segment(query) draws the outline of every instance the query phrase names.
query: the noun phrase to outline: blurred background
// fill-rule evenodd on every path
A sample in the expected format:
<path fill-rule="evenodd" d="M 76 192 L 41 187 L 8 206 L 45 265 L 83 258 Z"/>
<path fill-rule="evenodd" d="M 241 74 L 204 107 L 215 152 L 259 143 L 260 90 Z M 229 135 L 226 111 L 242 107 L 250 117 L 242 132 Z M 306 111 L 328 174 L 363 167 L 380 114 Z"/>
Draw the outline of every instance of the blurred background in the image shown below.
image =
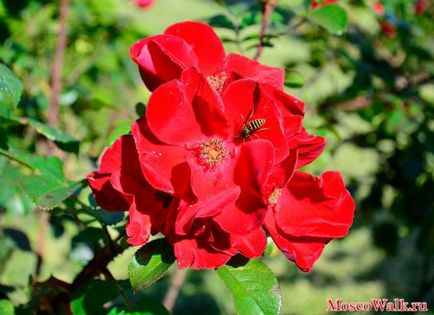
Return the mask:
<path fill-rule="evenodd" d="M 332 33 L 309 19 L 310 1 L 296 0 L 280 0 L 273 14 L 261 63 L 286 68 L 286 90 L 306 101 L 306 128 L 312 133 L 324 136 L 329 144 L 321 157 L 306 169 L 315 174 L 332 169 L 341 171 L 357 203 L 354 225 L 346 239 L 332 241 L 310 273 L 303 273 L 283 257 L 277 249 L 270 247 L 264 259 L 278 278 L 283 294 L 282 314 L 326 314 L 327 298 L 349 301 L 368 301 L 372 298 L 403 298 L 409 301 L 427 301 L 429 309 L 434 309 L 434 9 L 433 1 L 407 0 L 341 0 L 336 3 L 348 12 L 349 21 L 346 31 Z M 257 1 L 157 0 L 151 7 L 140 7 L 132 0 L 70 0 L 67 24 L 67 43 L 61 78 L 63 83 L 59 103 L 59 129 L 80 142 L 79 151 L 74 145 L 61 147 L 66 179 L 80 180 L 93 170 L 102 151 L 120 135 L 128 132 L 131 123 L 149 96 L 129 55 L 129 45 L 141 38 L 163 32 L 168 25 L 178 21 L 197 20 L 210 23 L 221 37 L 228 52 L 239 52 L 251 57 L 255 54 L 261 13 Z M 46 280 L 51 276 L 69 283 L 92 256 L 92 250 L 100 236 L 95 228 L 83 228 L 63 212 L 51 212 L 42 266 L 38 266 L 40 227 L 39 213 L 17 179 L 22 171 L 5 157 L 0 155 L 0 298 L 8 298 L 15 306 L 32 304 L 35 294 L 31 289 L 32 277 L 38 268 L 39 279 Z M 22 82 L 25 92 L 14 115 L 44 122 L 48 121 L 53 59 L 55 54 L 59 17 L 59 0 L 0 0 L 0 59 Z M 235 314 L 230 294 L 213 271 L 190 271 L 175 306 L 173 314 Z M 22 149 L 42 155 L 49 151 L 43 130 L 31 128 L 31 123 L 16 125 L 0 120 L 0 149 Z M 131 247 L 108 264 L 115 279 L 128 280 L 128 261 L 135 249 Z M 168 276 L 155 285 L 132 295 L 136 298 L 162 299 L 168 287 Z"/>

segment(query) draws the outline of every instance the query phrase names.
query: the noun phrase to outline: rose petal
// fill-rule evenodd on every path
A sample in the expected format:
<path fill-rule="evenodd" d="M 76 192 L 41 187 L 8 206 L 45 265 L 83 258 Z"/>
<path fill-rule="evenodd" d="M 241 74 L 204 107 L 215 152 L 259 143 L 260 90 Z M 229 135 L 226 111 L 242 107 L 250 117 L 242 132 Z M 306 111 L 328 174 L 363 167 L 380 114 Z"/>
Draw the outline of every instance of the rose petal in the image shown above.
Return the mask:
<path fill-rule="evenodd" d="M 197 58 L 190 45 L 179 37 L 167 34 L 168 35 L 158 35 L 143 39 L 133 44 L 130 49 L 130 57 L 138 64 L 142 78 L 145 84 L 151 91 L 155 90 L 158 86 L 174 79 L 180 78 L 183 70 L 192 66 L 197 66 Z"/>
<path fill-rule="evenodd" d="M 128 197 L 113 188 L 112 184 L 110 182 L 110 178 L 111 174 L 102 173 L 98 172 L 93 172 L 87 176 L 88 183 L 93 192 L 93 195 L 98 205 L 104 209 L 110 211 L 124 211 L 128 210 L 130 201 Z"/>
<path fill-rule="evenodd" d="M 222 70 L 224 66 L 225 54 L 224 48 L 221 41 L 215 32 L 209 25 L 203 23 L 190 21 L 174 24 L 166 29 L 165 34 L 170 34 L 181 38 L 191 45 L 194 52 L 198 59 L 198 67 L 203 74 L 207 75 L 211 75 Z"/>
<path fill-rule="evenodd" d="M 261 88 L 255 81 L 244 79 L 246 80 L 239 80 L 229 85 L 222 95 L 226 113 L 232 132 L 235 137 L 235 141 L 243 141 L 259 139 L 267 139 L 274 145 L 274 149 L 276 153 L 276 160 L 279 162 L 288 156 L 288 147 L 282 127 L 280 114 L 273 101 Z M 262 121 L 262 125 L 254 131 L 247 137 L 243 134 L 243 129 L 254 121 Z"/>
<path fill-rule="evenodd" d="M 225 190 L 209 195 L 206 199 L 200 198 L 198 202 L 194 204 L 189 204 L 182 201 L 178 210 L 178 214 L 175 225 L 175 232 L 179 235 L 186 235 L 190 233 L 195 219 L 211 217 L 224 210 L 227 205 L 233 204 L 239 196 L 240 192 L 240 188 L 237 186 L 233 186 Z"/>
<path fill-rule="evenodd" d="M 199 243 L 197 239 L 193 238 L 189 239 L 185 238 L 179 240 L 175 242 L 173 246 L 176 259 L 177 260 L 178 268 L 207 269 L 220 267 L 230 260 L 231 256 L 225 253 L 218 251 L 214 250 L 210 247 L 203 244 Z"/>
<path fill-rule="evenodd" d="M 94 193 L 95 199 L 99 205 L 105 209 L 112 211 L 127 210 L 132 202 L 132 197 L 130 196 L 128 188 L 124 187 L 119 180 L 114 184 L 113 179 L 114 173 L 119 178 L 123 175 L 128 178 L 122 183 L 127 186 L 129 182 L 143 180 L 137 158 L 137 154 L 131 136 L 122 136 L 114 142 L 112 146 L 106 150 L 101 159 L 100 170 L 89 174 L 88 179 L 89 184 Z M 129 162 L 125 163 L 126 159 Z"/>
<path fill-rule="evenodd" d="M 297 150 L 290 150 L 288 156 L 285 160 L 280 163 L 274 165 L 270 175 L 268 179 L 268 182 L 266 186 L 268 190 L 267 191 L 268 196 L 277 188 L 279 189 L 284 187 L 288 182 L 294 174 L 295 168 L 297 161 Z"/>
<path fill-rule="evenodd" d="M 268 94 L 271 99 L 273 99 L 279 109 L 284 117 L 288 115 L 294 116 L 292 115 L 304 116 L 304 102 L 301 100 L 272 85 L 268 84 L 263 84 L 263 88 L 264 92 Z"/>
<path fill-rule="evenodd" d="M 312 268 L 313 264 L 317 261 L 321 254 L 327 241 L 319 238 L 307 238 L 290 236 L 286 234 L 277 227 L 272 212 L 270 211 L 266 214 L 265 226 L 268 233 L 272 238 L 275 243 L 286 257 L 290 260 L 296 263 L 299 269 L 307 273 Z"/>
<path fill-rule="evenodd" d="M 217 138 L 213 138 L 205 141 L 192 147 L 186 154 L 186 158 L 191 171 L 191 187 L 194 194 L 200 199 L 208 199 L 217 193 L 231 188 L 234 184 L 234 170 L 237 160 L 236 161 L 237 156 L 232 146 Z M 218 148 L 221 155 L 219 162 L 215 162 L 215 164 L 208 162 L 201 147 L 203 144 L 208 144 L 213 141 L 219 142 L 222 147 Z"/>
<path fill-rule="evenodd" d="M 184 179 L 189 176 L 189 172 L 188 167 L 185 162 L 185 153 L 183 147 L 174 146 L 165 144 L 155 138 L 148 126 L 146 117 L 145 116 L 132 125 L 132 132 L 136 145 L 143 173 L 146 178 L 153 187 L 171 194 L 182 196 L 184 192 L 186 183 Z"/>
<path fill-rule="evenodd" d="M 283 69 L 275 67 L 271 67 L 266 65 L 261 64 L 256 61 L 237 54 L 229 54 L 226 59 L 226 72 L 229 73 L 234 72 L 238 75 L 243 78 L 249 78 L 261 83 L 267 83 L 279 89 L 283 89 L 284 77 L 284 73 Z"/>
<path fill-rule="evenodd" d="M 257 140 L 241 145 L 238 160 L 234 172 L 234 182 L 241 187 L 241 193 L 237 202 L 220 213 L 214 219 L 221 227 L 221 228 L 229 233 L 243 234 L 247 234 L 260 227 L 262 224 L 266 209 L 264 202 L 265 186 L 274 163 L 274 155 L 273 148 L 268 140 Z"/>
<path fill-rule="evenodd" d="M 222 93 L 222 98 L 225 108 L 225 114 L 233 135 L 240 137 L 243 126 L 246 120 L 251 118 L 250 115 L 258 96 L 255 97 L 255 92 L 257 89 L 257 82 L 250 80 L 239 80 L 227 86 L 229 87 Z"/>
<path fill-rule="evenodd" d="M 223 135 L 226 133 L 226 122 L 222 110 L 223 107 L 217 94 L 210 89 L 208 85 L 203 85 L 203 78 L 194 69 L 190 69 L 183 72 L 182 81 L 172 81 L 161 86 L 153 93 L 149 101 L 146 114 L 148 119 L 149 126 L 153 134 L 160 140 L 166 143 L 170 144 L 183 146 L 187 143 L 197 141 L 214 134 Z"/>
<path fill-rule="evenodd" d="M 242 235 L 232 234 L 231 239 L 232 246 L 239 251 L 246 257 L 251 258 L 260 257 L 264 251 L 266 247 L 267 242 L 267 238 L 263 229 L 259 228 L 246 235 Z"/>
<path fill-rule="evenodd" d="M 137 210 L 135 201 L 133 202 L 129 210 L 129 222 L 126 227 L 126 231 L 128 238 L 127 242 L 134 246 L 138 246 L 146 244 L 150 236 L 151 232 L 151 219 L 150 215 L 141 212 Z"/>
<path fill-rule="evenodd" d="M 329 238 L 337 238 L 345 236 L 352 224 L 355 207 L 355 204 L 350 194 L 346 189 L 342 179 L 338 172 L 326 172 L 318 178 L 312 176 L 308 174 L 296 171 L 287 186 L 283 190 L 275 209 L 275 216 L 276 222 L 280 229 L 286 233 L 295 236 L 303 236 Z"/>
<path fill-rule="evenodd" d="M 291 137 L 287 138 L 289 149 L 298 149 L 298 160 L 296 168 L 300 168 L 311 163 L 313 161 L 322 153 L 326 145 L 326 140 L 322 137 L 308 134 L 303 127 L 299 133 Z"/>

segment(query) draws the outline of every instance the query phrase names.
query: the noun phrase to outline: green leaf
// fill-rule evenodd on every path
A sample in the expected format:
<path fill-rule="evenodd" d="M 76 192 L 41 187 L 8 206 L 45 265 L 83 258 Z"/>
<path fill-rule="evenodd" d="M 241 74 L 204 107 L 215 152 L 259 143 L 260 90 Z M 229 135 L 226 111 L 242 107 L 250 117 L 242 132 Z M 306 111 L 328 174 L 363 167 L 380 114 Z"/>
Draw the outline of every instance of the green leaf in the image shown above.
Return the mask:
<path fill-rule="evenodd" d="M 146 288 L 161 278 L 167 271 L 173 263 L 175 259 L 172 248 L 164 237 L 153 241 L 140 248 L 131 259 L 129 265 L 129 278 L 133 289 Z"/>
<path fill-rule="evenodd" d="M 234 298 L 236 309 L 240 315 L 262 314 L 267 315 L 279 314 L 281 305 L 281 293 L 276 279 L 270 269 L 265 264 L 260 261 L 255 259 L 249 261 L 246 265 L 238 267 L 234 267 L 226 265 L 217 269 L 217 273 L 231 292 Z"/>
<path fill-rule="evenodd" d="M 23 89 L 22 85 L 20 81 L 9 69 L 9 68 L 2 64 L 0 64 L 0 116 L 9 116 L 10 110 L 16 108 L 21 98 L 22 93 Z"/>
<path fill-rule="evenodd" d="M 15 313 L 13 304 L 8 300 L 0 300 L 0 314 L 5 315 L 14 315 Z"/>
<path fill-rule="evenodd" d="M 88 111 L 98 111 L 105 108 L 116 110 L 116 106 L 112 105 L 113 104 L 106 103 L 100 100 L 96 99 L 79 98 L 73 105 L 72 103 L 72 108 L 75 114 L 80 116 L 83 112 Z"/>
<path fill-rule="evenodd" d="M 79 190 L 85 185 L 84 181 L 74 182 L 65 179 L 63 173 L 58 173 L 59 177 L 54 177 L 53 169 L 47 168 L 42 170 L 42 175 L 34 175 L 25 177 L 22 182 L 22 187 L 31 198 L 37 207 L 48 210 L 52 209 Z"/>
<path fill-rule="evenodd" d="M 46 137 L 51 140 L 55 141 L 56 145 L 63 150 L 69 152 L 73 152 L 77 153 L 79 148 L 79 142 L 75 138 L 68 134 L 45 124 L 41 122 L 31 118 L 19 117 L 10 117 L 7 119 L 0 119 L 0 124 L 6 125 L 7 123 L 11 124 L 13 122 L 33 127 L 38 133 Z"/>
<path fill-rule="evenodd" d="M 348 16 L 346 11 L 341 7 L 337 5 L 333 4 L 329 4 L 318 9 L 311 11 L 310 15 L 308 16 L 311 21 L 315 22 L 326 29 L 331 33 L 340 34 L 346 29 L 348 22 Z"/>
<path fill-rule="evenodd" d="M 241 23 L 240 24 L 240 28 L 242 29 L 252 25 L 259 24 L 261 23 L 261 15 L 259 11 L 255 10 L 253 11 L 249 11 L 245 13 L 242 17 Z"/>
<path fill-rule="evenodd" d="M 27 124 L 34 128 L 37 132 L 51 140 L 64 143 L 74 142 L 78 141 L 70 135 L 47 125 L 41 122 L 31 118 L 16 118 L 23 124 Z"/>
<path fill-rule="evenodd" d="M 225 15 L 221 14 L 217 15 L 216 15 L 208 19 L 207 23 L 212 26 L 215 27 L 225 28 L 227 29 L 234 30 L 236 27 L 232 21 Z"/>
<path fill-rule="evenodd" d="M 22 151 L 10 151 L 0 150 L 0 155 L 3 155 L 31 170 L 31 174 L 21 174 L 15 178 L 9 179 L 9 183 L 19 188 L 27 194 L 38 207 L 48 210 L 55 207 L 85 185 L 85 181 L 74 182 L 66 179 L 64 175 L 62 161 L 56 157 L 50 157 L 46 158 L 34 155 L 30 153 Z"/>
<path fill-rule="evenodd" d="M 111 309 L 108 315 L 169 315 L 169 313 L 165 307 L 160 303 L 154 299 L 145 297 L 141 299 L 129 310 L 124 306 L 117 306 Z"/>
<path fill-rule="evenodd" d="M 1 155 L 7 158 L 12 161 L 14 161 L 23 166 L 31 170 L 32 171 L 36 171 L 36 166 L 32 165 L 31 161 L 29 161 L 28 154 L 28 153 L 21 152 L 17 151 L 9 151 L 1 149 L 0 150 L 0 155 Z"/>
<path fill-rule="evenodd" d="M 98 280 L 91 280 L 85 284 L 77 291 L 72 298 L 71 305 L 71 310 L 74 315 L 81 315 L 102 314 L 103 305 L 110 301 L 114 299 L 119 295 L 119 291 L 113 282 Z"/>
<path fill-rule="evenodd" d="M 301 74 L 300 72 L 293 70 L 286 70 L 285 75 L 285 83 L 284 81 L 285 86 L 287 86 L 293 88 L 299 88 L 303 87 L 304 83 L 304 78 Z"/>
<path fill-rule="evenodd" d="M 22 174 L 18 168 L 10 167 L 5 167 L 0 170 L 0 187 L 2 187 L 0 190 L 0 206 L 6 209 L 7 212 L 16 215 L 21 215 L 29 213 L 33 209 L 33 205 L 31 200 L 29 196 L 23 191 L 19 184 L 17 179 L 22 177 Z"/>
<path fill-rule="evenodd" d="M 138 117 L 143 117 L 145 114 L 146 108 L 146 104 L 142 103 L 143 102 L 138 102 L 135 106 L 135 111 Z"/>

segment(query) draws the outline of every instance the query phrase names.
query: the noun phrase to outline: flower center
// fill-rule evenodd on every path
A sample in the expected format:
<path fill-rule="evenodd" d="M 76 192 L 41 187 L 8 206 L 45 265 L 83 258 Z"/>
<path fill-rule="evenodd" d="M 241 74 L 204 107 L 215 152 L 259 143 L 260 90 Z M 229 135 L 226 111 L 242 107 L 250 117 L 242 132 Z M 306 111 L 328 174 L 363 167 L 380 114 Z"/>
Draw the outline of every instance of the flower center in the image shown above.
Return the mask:
<path fill-rule="evenodd" d="M 281 189 L 277 188 L 270 194 L 270 195 L 268 199 L 268 203 L 272 205 L 276 205 L 281 195 Z"/>
<path fill-rule="evenodd" d="M 225 149 L 223 141 L 217 138 L 213 138 L 213 139 L 203 142 L 199 145 L 200 153 L 200 157 L 203 162 L 208 166 L 214 166 L 224 160 L 228 157 L 228 151 Z"/>
<path fill-rule="evenodd" d="M 227 78 L 227 74 L 225 72 L 221 72 L 221 73 L 211 76 L 208 76 L 207 79 L 208 83 L 220 94 L 222 93 L 224 86 L 224 84 Z"/>

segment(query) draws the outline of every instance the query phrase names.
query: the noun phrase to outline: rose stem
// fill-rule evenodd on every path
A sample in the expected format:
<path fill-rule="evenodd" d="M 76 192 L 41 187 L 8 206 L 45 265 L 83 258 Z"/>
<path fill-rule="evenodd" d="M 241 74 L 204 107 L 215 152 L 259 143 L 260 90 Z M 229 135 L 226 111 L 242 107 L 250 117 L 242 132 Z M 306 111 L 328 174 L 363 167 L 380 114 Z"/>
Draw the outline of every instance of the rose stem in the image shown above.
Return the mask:
<path fill-rule="evenodd" d="M 166 294 L 163 301 L 163 304 L 169 312 L 172 312 L 172 310 L 174 306 L 180 290 L 182 286 L 186 279 L 187 273 L 187 269 L 183 269 L 181 270 L 177 270 L 173 277 L 172 277 L 169 289 Z"/>
<path fill-rule="evenodd" d="M 48 124 L 57 129 L 59 118 L 59 98 L 62 86 L 61 75 L 62 77 L 63 64 L 67 38 L 67 22 L 69 11 L 69 0 L 60 0 L 60 5 L 59 28 L 57 36 L 57 40 L 54 61 L 52 67 L 51 89 L 50 106 L 48 113 Z M 37 244 L 38 259 L 36 269 L 36 276 L 38 277 L 41 271 L 42 263 L 46 248 L 46 234 L 48 229 L 49 219 L 49 212 L 41 210 L 39 213 L 40 228 L 39 229 Z M 55 148 L 54 144 L 50 142 L 48 145 L 48 151 L 51 156 L 55 152 Z"/>
<path fill-rule="evenodd" d="M 258 60 L 262 54 L 264 48 L 265 42 L 264 38 L 266 34 L 271 14 L 273 11 L 277 2 L 277 0 L 261 0 L 262 4 L 262 20 L 260 28 L 259 39 L 258 45 L 257 48 L 256 53 L 253 59 Z"/>

